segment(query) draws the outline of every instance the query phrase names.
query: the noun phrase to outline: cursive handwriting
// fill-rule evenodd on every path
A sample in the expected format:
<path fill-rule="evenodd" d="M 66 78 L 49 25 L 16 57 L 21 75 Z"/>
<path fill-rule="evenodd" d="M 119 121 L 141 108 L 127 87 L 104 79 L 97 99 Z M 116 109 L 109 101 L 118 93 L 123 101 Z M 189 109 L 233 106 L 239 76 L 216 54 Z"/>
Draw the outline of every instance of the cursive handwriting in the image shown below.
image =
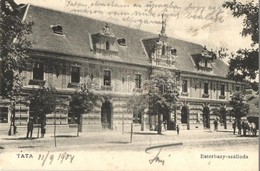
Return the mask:
<path fill-rule="evenodd" d="M 183 143 L 173 143 L 171 144 L 166 144 L 155 146 L 149 147 L 145 149 L 145 152 L 149 154 L 149 151 L 153 149 L 158 149 L 158 148 L 160 149 L 158 153 L 157 152 L 156 156 L 149 160 L 150 165 L 151 164 L 155 162 L 161 163 L 163 165 L 165 164 L 165 160 L 160 159 L 159 154 L 161 153 L 162 149 L 163 148 L 175 146 L 183 145 Z M 172 156 L 170 154 L 169 153 L 168 157 Z"/>
<path fill-rule="evenodd" d="M 49 161 L 49 165 L 51 165 L 54 160 L 56 160 L 60 162 L 60 163 L 64 163 L 62 162 L 67 160 L 71 163 L 72 163 L 75 157 L 75 156 L 70 154 L 66 152 L 62 153 L 59 154 L 57 158 L 56 158 L 55 154 L 53 154 L 48 151 L 46 154 L 39 154 L 38 159 L 39 160 L 43 161 L 42 162 L 42 166 L 43 166 L 46 164 L 44 163 Z"/>
<path fill-rule="evenodd" d="M 223 16 L 221 14 L 225 13 L 224 12 L 222 8 L 223 7 L 209 6 L 208 7 L 195 5 L 191 3 L 185 8 L 187 15 L 186 13 L 186 18 L 191 19 L 205 20 L 209 20 L 214 22 L 218 22 L 222 23 L 224 20 Z"/>
<path fill-rule="evenodd" d="M 157 154 L 154 158 L 150 159 L 149 162 L 151 164 L 155 162 L 162 163 L 160 164 L 164 165 L 165 161 L 160 159 L 159 156 L 160 153 L 162 149 L 161 147 L 159 151 Z"/>
<path fill-rule="evenodd" d="M 136 2 L 132 4 L 117 1 L 107 2 L 99 0 L 87 3 L 85 2 L 79 2 L 76 0 L 67 0 L 65 5 L 70 12 L 75 13 L 88 14 L 86 15 L 108 16 L 124 22 L 129 25 L 135 25 L 138 29 L 143 24 L 161 24 L 161 18 L 163 14 L 167 19 L 172 18 L 175 20 L 182 19 L 202 20 L 221 23 L 224 22 L 224 11 L 221 6 L 208 6 L 192 3 L 185 5 L 177 5 L 175 1 L 163 2 L 149 1 L 140 3 Z M 103 8 L 107 8 L 110 10 L 103 10 Z"/>

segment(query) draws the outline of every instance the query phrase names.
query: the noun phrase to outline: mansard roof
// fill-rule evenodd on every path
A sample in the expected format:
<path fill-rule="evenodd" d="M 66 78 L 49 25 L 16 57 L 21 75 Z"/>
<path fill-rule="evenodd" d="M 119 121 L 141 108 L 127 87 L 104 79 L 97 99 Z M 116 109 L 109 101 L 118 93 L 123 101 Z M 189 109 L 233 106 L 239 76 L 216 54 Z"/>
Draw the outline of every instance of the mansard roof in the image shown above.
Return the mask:
<path fill-rule="evenodd" d="M 102 59 L 140 65 L 150 66 L 149 54 L 153 44 L 157 39 L 159 35 L 110 23 L 109 24 L 115 37 L 120 38 L 124 38 L 126 41 L 126 46 L 118 46 L 118 54 L 115 56 L 110 56 L 94 55 L 92 44 L 91 35 L 99 33 L 106 24 L 106 22 L 93 19 L 81 16 L 30 5 L 26 14 L 26 20 L 35 22 L 32 29 L 33 33 L 28 37 L 33 41 L 32 49 L 53 53 L 64 54 L 71 56 L 71 58 L 78 56 L 89 58 Z M 228 67 L 222 60 L 218 59 L 214 60 L 213 68 L 211 72 L 198 71 L 190 55 L 201 53 L 203 49 L 203 46 L 193 43 L 169 37 L 168 40 L 168 44 L 177 50 L 178 57 L 176 57 L 175 68 L 179 70 L 223 77 L 226 77 L 228 71 Z M 55 34 L 52 29 L 59 26 L 63 27 L 58 29 L 63 31 L 61 34 Z"/>

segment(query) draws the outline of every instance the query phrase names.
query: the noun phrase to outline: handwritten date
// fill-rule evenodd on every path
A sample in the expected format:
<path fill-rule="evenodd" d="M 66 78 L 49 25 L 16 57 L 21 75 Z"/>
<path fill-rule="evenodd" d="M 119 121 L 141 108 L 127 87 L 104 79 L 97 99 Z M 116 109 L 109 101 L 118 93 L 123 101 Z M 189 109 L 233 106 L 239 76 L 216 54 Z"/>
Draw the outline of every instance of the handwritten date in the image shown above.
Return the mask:
<path fill-rule="evenodd" d="M 58 153 L 60 154 L 58 155 L 53 154 L 48 151 L 46 154 L 39 154 L 38 159 L 40 161 L 42 161 L 42 166 L 44 166 L 46 162 L 49 162 L 49 166 L 50 165 L 52 164 L 54 160 L 59 161 L 61 163 L 65 162 L 63 161 L 67 161 L 71 163 L 72 163 L 75 157 L 75 156 L 66 152 L 62 153 Z"/>

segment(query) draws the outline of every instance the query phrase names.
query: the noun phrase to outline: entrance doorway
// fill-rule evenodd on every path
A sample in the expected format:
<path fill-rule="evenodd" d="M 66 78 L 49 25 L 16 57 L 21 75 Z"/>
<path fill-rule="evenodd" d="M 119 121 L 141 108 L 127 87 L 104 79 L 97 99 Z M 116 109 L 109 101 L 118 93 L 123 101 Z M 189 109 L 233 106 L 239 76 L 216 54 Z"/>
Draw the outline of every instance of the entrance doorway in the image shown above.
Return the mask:
<path fill-rule="evenodd" d="M 107 129 L 112 129 L 112 105 L 109 101 L 105 101 L 102 105 L 101 110 L 101 120 L 102 128 Z"/>
<path fill-rule="evenodd" d="M 163 123 L 165 130 L 172 130 L 173 128 L 171 127 L 173 127 L 171 122 L 170 119 L 170 113 L 169 112 L 164 114 L 163 115 Z"/>
<path fill-rule="evenodd" d="M 226 116 L 226 109 L 223 107 L 221 107 L 220 110 L 220 119 L 222 124 L 223 122 L 224 128 L 225 129 L 227 129 L 227 125 Z"/>
<path fill-rule="evenodd" d="M 210 128 L 210 110 L 208 106 L 205 106 L 203 109 L 203 122 L 204 128 Z"/>
<path fill-rule="evenodd" d="M 188 115 L 188 110 L 186 106 L 183 106 L 181 110 L 181 123 L 186 123 L 187 125 Z"/>

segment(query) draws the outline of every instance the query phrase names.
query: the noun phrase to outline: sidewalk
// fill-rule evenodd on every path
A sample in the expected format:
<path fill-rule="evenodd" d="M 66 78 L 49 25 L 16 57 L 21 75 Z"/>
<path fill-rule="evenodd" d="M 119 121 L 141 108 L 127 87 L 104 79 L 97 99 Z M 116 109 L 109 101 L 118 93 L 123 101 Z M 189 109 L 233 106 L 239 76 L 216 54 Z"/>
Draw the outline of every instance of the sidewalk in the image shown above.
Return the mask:
<path fill-rule="evenodd" d="M 133 132 L 132 143 L 130 143 L 130 133 L 124 133 L 117 131 L 111 131 L 96 133 L 80 133 L 79 137 L 76 136 L 76 133 L 58 134 L 56 138 L 57 144 L 60 149 L 66 149 L 68 148 L 82 150 L 82 149 L 95 150 L 105 149 L 110 150 L 112 149 L 117 150 L 121 149 L 128 150 L 138 150 L 142 149 L 146 147 L 155 146 L 163 144 L 182 144 L 182 146 L 191 147 L 196 147 L 194 146 L 202 147 L 211 145 L 216 146 L 220 146 L 224 144 L 232 145 L 236 145 L 238 143 L 246 145 L 250 143 L 255 145 L 258 144 L 258 137 L 244 137 L 233 134 L 232 130 L 221 130 L 218 132 L 207 130 L 182 130 L 178 136 L 175 131 L 164 131 L 160 136 L 154 131 L 145 131 Z M 19 135 L 12 136 L 2 135 L 0 136 L 1 142 L 1 147 L 5 149 L 27 148 L 28 149 L 39 150 L 45 148 L 49 149 L 54 147 L 54 138 L 53 134 L 46 134 L 44 138 L 36 138 L 36 133 L 35 131 L 33 139 L 26 139 L 25 136 Z"/>

